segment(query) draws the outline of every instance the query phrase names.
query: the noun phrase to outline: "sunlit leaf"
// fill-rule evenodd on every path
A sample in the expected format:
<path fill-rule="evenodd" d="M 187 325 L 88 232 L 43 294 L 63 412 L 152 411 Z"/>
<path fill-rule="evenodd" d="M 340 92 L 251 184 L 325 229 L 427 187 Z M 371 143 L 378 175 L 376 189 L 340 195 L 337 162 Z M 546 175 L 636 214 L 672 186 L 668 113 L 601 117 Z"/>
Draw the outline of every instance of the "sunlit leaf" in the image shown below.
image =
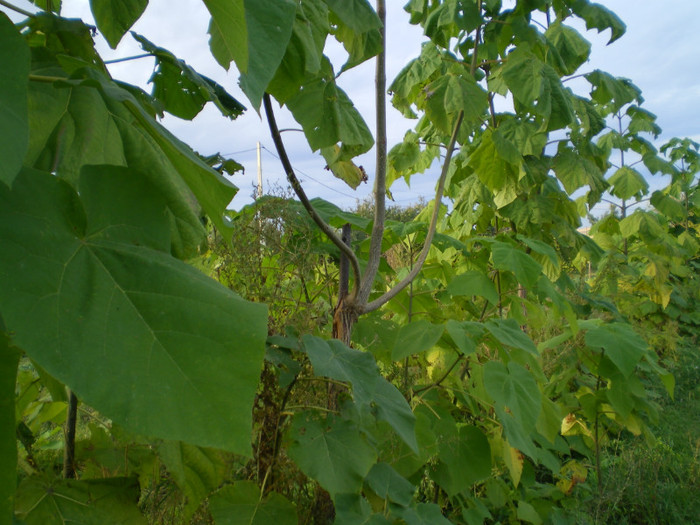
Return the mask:
<path fill-rule="evenodd" d="M 109 44 L 112 49 L 116 48 L 123 36 L 133 25 L 138 20 L 145 10 L 148 4 L 148 0 L 90 0 L 90 6 L 98 28 Z"/>

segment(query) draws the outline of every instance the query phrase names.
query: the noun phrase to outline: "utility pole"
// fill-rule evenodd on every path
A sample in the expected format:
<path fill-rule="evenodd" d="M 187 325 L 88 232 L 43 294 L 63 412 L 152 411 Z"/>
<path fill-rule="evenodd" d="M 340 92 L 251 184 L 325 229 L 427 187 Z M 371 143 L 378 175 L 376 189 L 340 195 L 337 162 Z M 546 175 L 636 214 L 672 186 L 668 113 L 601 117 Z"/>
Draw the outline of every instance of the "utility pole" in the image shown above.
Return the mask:
<path fill-rule="evenodd" d="M 261 146 L 260 142 L 257 142 L 257 185 L 256 198 L 260 198 L 263 194 L 262 175 L 261 151 Z"/>

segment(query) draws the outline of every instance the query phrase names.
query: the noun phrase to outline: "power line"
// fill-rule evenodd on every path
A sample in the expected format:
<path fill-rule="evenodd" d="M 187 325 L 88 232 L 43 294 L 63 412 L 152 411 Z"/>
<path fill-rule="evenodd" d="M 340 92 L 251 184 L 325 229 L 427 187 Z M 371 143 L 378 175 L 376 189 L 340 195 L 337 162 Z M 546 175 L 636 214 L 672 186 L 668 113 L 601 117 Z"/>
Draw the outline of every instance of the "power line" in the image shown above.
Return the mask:
<path fill-rule="evenodd" d="M 295 171 L 304 176 L 321 185 L 328 189 L 346 197 L 354 199 L 358 199 L 360 196 L 348 194 L 330 186 L 318 180 L 312 176 L 299 169 L 295 169 Z M 278 160 L 280 160 L 278 156 L 263 145 L 262 144 L 262 149 L 272 156 Z"/>

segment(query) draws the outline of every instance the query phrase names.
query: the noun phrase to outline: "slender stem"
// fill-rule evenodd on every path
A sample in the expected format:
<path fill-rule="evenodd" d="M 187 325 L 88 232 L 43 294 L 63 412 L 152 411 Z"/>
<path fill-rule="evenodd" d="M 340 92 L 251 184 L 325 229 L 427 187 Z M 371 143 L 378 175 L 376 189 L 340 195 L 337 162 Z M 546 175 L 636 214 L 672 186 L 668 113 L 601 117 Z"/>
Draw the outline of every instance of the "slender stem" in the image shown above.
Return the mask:
<path fill-rule="evenodd" d="M 74 479 L 76 474 L 75 469 L 75 443 L 77 420 L 77 411 L 78 401 L 73 391 L 70 391 L 68 401 L 68 411 L 65 429 L 65 442 L 64 453 L 63 476 L 66 479 Z"/>
<path fill-rule="evenodd" d="M 263 99 L 266 115 L 271 133 L 277 152 L 286 174 L 289 182 L 304 207 L 311 217 L 321 230 L 349 259 L 355 277 L 352 296 L 353 299 L 357 297 L 361 276 L 358 259 L 350 247 L 346 245 L 333 229 L 320 217 L 311 204 L 296 175 L 287 154 L 278 129 L 269 94 L 265 93 Z"/>
<path fill-rule="evenodd" d="M 386 213 L 385 205 L 386 193 L 387 139 L 386 122 L 386 11 L 385 0 L 377 0 L 377 14 L 381 22 L 380 32 L 381 46 L 376 61 L 375 77 L 376 135 L 376 157 L 374 195 L 374 221 L 371 236 L 367 266 L 363 275 L 357 302 L 361 305 L 366 302 L 370 295 L 379 266 Z"/>
<path fill-rule="evenodd" d="M 9 3 L 4 0 L 0 0 L 0 5 L 5 7 L 11 10 L 28 17 L 33 19 L 36 15 L 35 14 L 18 7 L 13 5 Z"/>
<path fill-rule="evenodd" d="M 460 111 L 456 121 L 448 147 L 438 184 L 434 201 L 434 209 L 424 245 L 418 258 L 415 265 L 406 277 L 393 288 L 375 300 L 365 305 L 362 309 L 363 313 L 374 311 L 392 299 L 397 295 L 414 279 L 421 269 L 426 259 L 431 246 L 433 237 L 435 232 L 447 174 L 455 147 L 458 134 L 463 120 L 464 112 Z"/>
<path fill-rule="evenodd" d="M 449 368 L 438 380 L 431 384 L 420 388 L 415 390 L 413 394 L 417 394 L 435 387 L 439 386 L 450 374 L 459 362 L 463 359 L 464 355 L 459 353 L 458 357 Z"/>
<path fill-rule="evenodd" d="M 142 58 L 153 57 L 153 55 L 149 53 L 145 53 L 145 54 L 136 55 L 127 57 L 120 58 L 104 61 L 104 64 L 112 64 L 129 61 L 140 59 Z"/>
<path fill-rule="evenodd" d="M 47 83 L 52 83 L 60 81 L 65 81 L 68 79 L 64 77 L 47 76 L 31 74 L 27 77 L 30 81 Z"/>

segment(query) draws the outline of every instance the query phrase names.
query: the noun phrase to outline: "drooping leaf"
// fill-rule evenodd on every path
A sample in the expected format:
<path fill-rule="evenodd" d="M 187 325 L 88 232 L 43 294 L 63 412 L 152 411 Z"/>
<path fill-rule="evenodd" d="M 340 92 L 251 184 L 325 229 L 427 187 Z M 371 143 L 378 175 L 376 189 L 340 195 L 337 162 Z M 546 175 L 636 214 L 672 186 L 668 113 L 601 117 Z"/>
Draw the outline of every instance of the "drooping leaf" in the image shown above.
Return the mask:
<path fill-rule="evenodd" d="M 511 271 L 519 282 L 526 288 L 530 288 L 534 286 L 542 273 L 542 266 L 528 254 L 521 250 L 507 243 L 497 241 L 492 244 L 492 256 L 494 265 L 497 269 Z"/>
<path fill-rule="evenodd" d="M 17 442 L 15 416 L 15 393 L 17 370 L 20 354 L 18 350 L 10 345 L 9 339 L 5 333 L 5 328 L 1 317 L 0 320 L 0 463 L 4 466 L 0 471 L 0 525 L 10 525 L 12 521 L 15 494 L 17 486 Z"/>
<path fill-rule="evenodd" d="M 0 189 L 0 237 L 4 246 L 12 247 L 0 262 L 0 310 L 18 345 L 51 374 L 74 390 L 78 397 L 118 423 L 137 433 L 225 449 L 248 456 L 251 421 L 250 413 L 264 351 L 267 318 L 266 307 L 249 303 L 168 254 L 166 205 L 156 189 L 143 178 L 121 167 L 86 167 L 80 181 L 80 196 L 63 180 L 38 172 L 23 172 L 11 191 Z"/>
<path fill-rule="evenodd" d="M 426 320 L 418 320 L 401 327 L 397 336 L 392 353 L 392 359 L 398 361 L 410 355 L 415 355 L 427 351 L 435 345 L 442 335 L 444 331 L 444 326 L 439 325 L 435 325 Z"/>
<path fill-rule="evenodd" d="M 107 525 L 145 525 L 147 522 L 137 507 L 140 492 L 137 481 L 132 478 L 112 478 L 88 480 L 78 480 L 54 479 L 39 475 L 34 475 L 23 480 L 17 491 L 15 509 L 16 517 L 27 525 L 66 525 L 70 523 L 99 523 Z"/>
<path fill-rule="evenodd" d="M 650 241 L 657 241 L 665 234 L 657 219 L 651 214 L 641 209 L 636 211 L 619 222 L 620 232 L 624 238 L 628 238 L 634 235 L 639 235 L 643 240 Z"/>
<path fill-rule="evenodd" d="M 409 506 L 416 488 L 410 482 L 400 475 L 387 463 L 380 462 L 373 466 L 366 478 L 366 482 L 375 493 L 383 499 L 387 499 L 404 506 Z"/>
<path fill-rule="evenodd" d="M 27 89 L 30 66 L 30 59 L 29 48 L 20 34 L 6 15 L 0 11 L 0 62 L 3 68 L 3 79 L 0 83 L 0 160 L 0 182 L 10 186 L 20 170 L 29 142 L 28 99 Z"/>
<path fill-rule="evenodd" d="M 573 150 L 569 148 L 561 148 L 555 156 L 553 169 L 557 177 L 563 185 L 565 190 L 571 195 L 575 191 L 580 188 L 587 185 L 593 191 L 602 191 L 607 187 L 607 183 L 603 179 L 601 171 L 591 160 L 579 155 Z"/>
<path fill-rule="evenodd" d="M 358 111 L 343 90 L 338 87 L 334 81 L 322 77 L 304 86 L 295 97 L 287 102 L 288 107 L 303 129 L 310 146 L 314 151 L 341 143 L 343 147 L 351 149 L 351 154 L 344 157 L 340 155 L 338 160 L 346 160 L 350 157 L 368 151 L 374 143 L 372 135 Z"/>
<path fill-rule="evenodd" d="M 184 518 L 188 520 L 208 495 L 220 487 L 225 478 L 226 470 L 224 459 L 219 451 L 195 446 L 180 442 L 166 441 L 158 445 L 158 454 L 172 478 L 185 496 L 186 500 L 183 511 Z"/>
<path fill-rule="evenodd" d="M 162 103 L 165 110 L 174 115 L 186 120 L 192 120 L 203 108 L 207 102 L 212 102 L 224 116 L 235 120 L 246 108 L 234 98 L 220 85 L 214 81 L 198 73 L 191 67 L 167 50 L 157 46 L 142 36 L 132 32 L 134 37 L 145 51 L 155 57 L 156 61 L 154 73 L 149 82 L 153 83 L 153 97 Z"/>
<path fill-rule="evenodd" d="M 616 112 L 626 104 L 636 101 L 640 104 L 643 100 L 639 88 L 632 83 L 629 79 L 621 78 L 617 78 L 605 72 L 596 70 L 584 76 L 592 86 L 591 97 L 600 104 L 610 104 L 612 112 Z"/>
<path fill-rule="evenodd" d="M 330 9 L 344 24 L 357 33 L 362 33 L 372 29 L 381 27 L 381 21 L 367 0 L 324 0 Z"/>
<path fill-rule="evenodd" d="M 674 198 L 658 190 L 653 192 L 650 201 L 651 203 L 657 210 L 673 220 L 681 220 L 685 215 L 685 210 L 682 204 Z"/>
<path fill-rule="evenodd" d="M 476 346 L 474 340 L 473 334 L 465 327 L 464 323 L 461 323 L 453 319 L 451 319 L 446 322 L 446 330 L 454 342 L 457 347 L 463 354 L 468 355 L 476 351 Z"/>
<path fill-rule="evenodd" d="M 292 33 L 292 29 L 296 14 L 296 2 L 292 0 L 267 0 L 263 2 L 256 0 L 244 0 L 245 8 L 245 17 L 247 29 L 249 61 L 247 70 L 241 73 L 239 85 L 257 111 L 260 107 L 263 95 L 273 77 L 283 58 Z"/>
<path fill-rule="evenodd" d="M 456 276 L 452 279 L 447 287 L 447 291 L 453 296 L 472 296 L 477 295 L 485 298 L 495 306 L 498 302 L 498 293 L 493 282 L 485 273 L 476 270 L 472 270 Z"/>
<path fill-rule="evenodd" d="M 318 481 L 332 496 L 336 494 L 359 492 L 364 479 L 376 461 L 376 452 L 365 440 L 355 425 L 349 420 L 337 418 L 331 414 L 325 421 L 308 412 L 304 412 L 294 416 L 289 434 L 290 444 L 288 448 L 289 455 L 306 475 Z"/>
<path fill-rule="evenodd" d="M 572 9 L 574 13 L 585 21 L 587 29 L 594 28 L 601 32 L 607 29 L 611 29 L 611 36 L 608 44 L 612 43 L 624 34 L 626 30 L 626 26 L 617 15 L 602 5 L 597 3 L 592 3 L 588 0 L 576 0 L 570 3 Z"/>
<path fill-rule="evenodd" d="M 545 33 L 545 35 L 552 43 L 559 54 L 565 67 L 561 73 L 571 75 L 589 58 L 591 46 L 590 43 L 581 36 L 576 30 L 561 23 L 558 19 L 555 23 L 551 24 Z"/>
<path fill-rule="evenodd" d="M 96 70 L 85 70 L 89 80 L 76 81 L 72 88 L 57 89 L 48 84 L 32 83 L 30 94 L 31 103 L 42 110 L 32 112 L 31 121 L 33 131 L 26 161 L 31 167 L 54 172 L 76 185 L 81 166 L 89 164 L 127 165 L 147 178 L 167 198 L 173 253 L 182 258 L 194 255 L 207 234 L 199 217 L 199 204 L 203 207 L 224 237 L 230 237 L 230 229 L 223 219 L 223 213 L 236 192 L 236 188 L 222 176 L 204 163 L 193 151 L 154 120 L 140 105 L 130 92 L 117 86 Z"/>
<path fill-rule="evenodd" d="M 116 49 L 123 36 L 133 25 L 138 20 L 145 10 L 148 4 L 148 0 L 90 0 L 90 4 L 91 10 L 98 28 L 109 44 L 112 49 Z"/>
<path fill-rule="evenodd" d="M 625 377 L 629 377 L 647 350 L 647 344 L 634 330 L 629 324 L 615 322 L 595 327 L 587 331 L 585 337 L 586 344 L 592 347 L 601 348 L 605 351 L 605 355 L 610 359 Z"/>
<path fill-rule="evenodd" d="M 340 160 L 341 156 L 341 148 L 336 145 L 329 148 L 322 148 L 321 152 L 327 162 L 326 169 L 332 172 L 334 176 L 342 180 L 352 188 L 355 189 L 363 182 L 367 182 L 367 175 L 362 166 L 358 166 L 351 160 Z"/>
<path fill-rule="evenodd" d="M 544 65 L 533 53 L 521 47 L 518 47 L 508 55 L 507 61 L 503 67 L 502 74 L 505 81 L 508 87 L 517 101 L 526 106 L 531 105 L 539 97 L 541 90 L 543 77 L 542 73 Z"/>
<path fill-rule="evenodd" d="M 296 525 L 298 521 L 296 507 L 282 495 L 277 492 L 270 492 L 265 498 L 261 498 L 260 489 L 255 482 L 248 481 L 237 481 L 230 485 L 226 485 L 209 498 L 209 509 L 217 525 Z"/>
<path fill-rule="evenodd" d="M 352 349 L 337 340 L 326 341 L 320 338 L 306 335 L 303 339 L 304 348 L 314 368 L 315 373 L 352 384 L 353 397 L 360 407 L 370 407 L 375 412 L 377 419 L 387 421 L 412 450 L 416 451 L 418 447 L 414 429 L 415 419 L 409 406 L 399 391 L 381 375 L 374 359 L 371 354 Z"/>
<path fill-rule="evenodd" d="M 211 16 L 209 28 L 210 40 L 209 45 L 213 56 L 222 67 L 228 70 L 232 61 L 236 63 L 239 72 L 247 74 L 249 61 L 249 47 L 248 28 L 246 20 L 244 0 L 203 0 Z"/>
<path fill-rule="evenodd" d="M 535 428 L 541 409 L 541 394 L 536 381 L 531 372 L 521 365 L 513 361 L 509 362 L 507 366 L 497 361 L 489 361 L 484 366 L 484 385 L 488 394 L 494 399 L 496 412 L 504 427 L 505 434 L 512 446 L 532 454 L 532 445 L 529 445 L 530 434 Z"/>
<path fill-rule="evenodd" d="M 538 355 L 536 346 L 533 342 L 522 330 L 515 319 L 494 319 L 486 322 L 485 326 L 490 333 L 502 344 L 515 348 L 523 350 L 536 356 Z"/>

